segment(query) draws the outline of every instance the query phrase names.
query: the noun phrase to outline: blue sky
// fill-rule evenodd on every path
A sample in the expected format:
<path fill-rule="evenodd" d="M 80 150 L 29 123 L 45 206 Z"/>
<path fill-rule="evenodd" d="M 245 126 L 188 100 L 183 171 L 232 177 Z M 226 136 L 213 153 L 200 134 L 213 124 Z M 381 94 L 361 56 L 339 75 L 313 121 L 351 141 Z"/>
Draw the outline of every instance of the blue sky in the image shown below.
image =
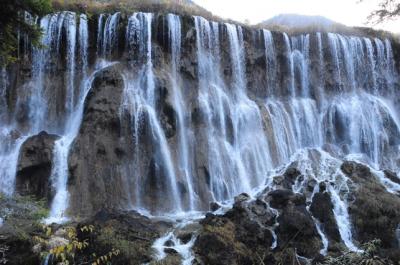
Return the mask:
<path fill-rule="evenodd" d="M 216 15 L 225 18 L 229 18 L 243 22 L 247 20 L 254 24 L 272 17 L 276 15 L 288 13 L 293 13 L 305 15 L 320 15 L 349 26 L 365 26 L 366 19 L 369 13 L 378 6 L 379 0 L 365 0 L 361 3 L 356 0 L 193 0 L 198 4 L 204 7 Z M 373 27 L 380 28 L 394 32 L 400 32 L 400 20 L 398 19 L 395 21 L 390 21 Z"/>

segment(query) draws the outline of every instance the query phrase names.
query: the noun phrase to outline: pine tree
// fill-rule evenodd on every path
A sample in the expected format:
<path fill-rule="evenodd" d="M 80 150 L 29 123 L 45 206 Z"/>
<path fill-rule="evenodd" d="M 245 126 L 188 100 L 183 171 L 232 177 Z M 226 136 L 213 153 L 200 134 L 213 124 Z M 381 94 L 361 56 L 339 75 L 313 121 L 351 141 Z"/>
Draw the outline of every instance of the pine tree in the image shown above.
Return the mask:
<path fill-rule="evenodd" d="M 47 13 L 51 12 L 51 4 L 50 0 L 2 0 L 0 11 L 0 65 L 4 66 L 16 60 L 15 52 L 19 45 L 17 36 L 18 32 L 29 37 L 33 45 L 38 45 L 40 40 L 41 32 L 40 28 L 36 25 L 30 23 L 23 18 L 26 11 L 33 16 L 41 16 Z"/>
<path fill-rule="evenodd" d="M 377 9 L 372 12 L 368 18 L 370 20 L 374 22 L 375 23 L 380 23 L 386 20 L 395 19 L 400 17 L 400 0 L 381 0 Z"/>

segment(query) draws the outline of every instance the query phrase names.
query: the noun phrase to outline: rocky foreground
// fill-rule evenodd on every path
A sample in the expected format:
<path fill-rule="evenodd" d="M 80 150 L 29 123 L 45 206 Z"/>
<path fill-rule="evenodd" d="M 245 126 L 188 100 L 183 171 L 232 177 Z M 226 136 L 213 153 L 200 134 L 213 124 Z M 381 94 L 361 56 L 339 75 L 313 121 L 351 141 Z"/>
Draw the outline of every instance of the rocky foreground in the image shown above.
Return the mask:
<path fill-rule="evenodd" d="M 398 264 L 400 257 L 398 225 L 400 221 L 400 199 L 397 194 L 389 193 L 367 166 L 355 162 L 347 161 L 341 165 L 341 171 L 349 178 L 350 186 L 354 191 L 348 206 L 352 227 L 353 240 L 360 252 L 349 252 L 341 237 L 334 213 L 334 206 L 326 188 L 333 183 L 320 183 L 318 192 L 314 194 L 312 201 L 308 201 L 305 195 L 293 192 L 292 187 L 297 179 L 306 178 L 292 165 L 287 168 L 283 175 L 274 177 L 273 181 L 276 189 L 265 189 L 255 199 L 244 193 L 236 197 L 232 208 L 222 213 L 219 204 L 211 204 L 212 212 L 206 213 L 205 217 L 181 228 L 174 228 L 174 222 L 145 217 L 133 211 L 102 210 L 89 219 L 72 221 L 63 225 L 44 225 L 42 221 L 47 214 L 46 201 L 38 201 L 31 197 L 1 198 L 0 215 L 4 217 L 0 230 L 0 257 L 3 264 L 39 264 L 46 261 L 50 264 L 90 264 L 181 264 L 182 258 L 171 240 L 164 243 L 166 257 L 157 262 L 157 251 L 152 246 L 157 239 L 172 231 L 182 245 L 194 240 L 191 250 L 193 264 Z M 324 243 L 317 229 L 316 219 L 327 237 L 328 246 L 324 254 Z M 308 185 L 310 191 L 314 190 L 316 183 L 310 181 Z M 390 175 L 395 181 L 397 176 Z"/>

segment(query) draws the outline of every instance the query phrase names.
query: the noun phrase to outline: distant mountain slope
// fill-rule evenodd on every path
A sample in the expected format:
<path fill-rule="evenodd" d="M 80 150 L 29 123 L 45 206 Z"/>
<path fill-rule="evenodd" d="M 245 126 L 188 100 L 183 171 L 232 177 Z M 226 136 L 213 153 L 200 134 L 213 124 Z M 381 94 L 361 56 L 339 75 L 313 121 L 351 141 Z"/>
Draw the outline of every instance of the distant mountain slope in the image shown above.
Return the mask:
<path fill-rule="evenodd" d="M 296 14 L 281 14 L 267 20 L 262 23 L 265 24 L 273 24 L 286 26 L 291 27 L 307 27 L 317 25 L 323 27 L 331 27 L 336 24 L 340 24 L 323 16 L 311 16 Z"/>
<path fill-rule="evenodd" d="M 352 28 L 322 16 L 312 16 L 296 14 L 281 14 L 276 16 L 262 22 L 258 25 L 264 28 L 269 28 L 277 30 L 288 31 L 308 31 L 306 30 L 315 31 L 347 31 L 352 30 Z"/>

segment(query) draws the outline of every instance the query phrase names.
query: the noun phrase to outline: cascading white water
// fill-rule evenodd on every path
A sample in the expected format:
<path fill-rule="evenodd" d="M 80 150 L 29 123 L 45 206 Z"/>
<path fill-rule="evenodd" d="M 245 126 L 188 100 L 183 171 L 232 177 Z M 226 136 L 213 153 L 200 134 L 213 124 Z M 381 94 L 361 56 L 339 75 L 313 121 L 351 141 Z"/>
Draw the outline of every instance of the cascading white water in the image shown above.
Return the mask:
<path fill-rule="evenodd" d="M 179 169 L 185 180 L 189 195 L 189 210 L 194 210 L 196 206 L 197 195 L 193 189 L 193 179 L 192 181 L 193 167 L 192 162 L 190 158 L 193 157 L 191 144 L 193 141 L 192 136 L 193 134 L 190 129 L 189 124 L 185 121 L 188 119 L 187 114 L 186 103 L 184 102 L 184 98 L 182 94 L 183 86 L 182 88 L 179 72 L 181 49 L 181 26 L 180 17 L 172 14 L 167 15 L 169 33 L 169 37 L 171 53 L 171 80 L 173 92 L 173 105 L 177 113 L 177 121 L 179 129 Z"/>
<path fill-rule="evenodd" d="M 267 30 L 263 30 L 264 42 L 266 53 L 265 51 L 266 57 L 266 69 L 267 87 L 268 91 L 267 95 L 277 95 L 277 92 L 278 93 L 276 84 L 277 78 L 277 60 L 275 50 L 275 46 L 273 37 L 271 32 Z"/>
<path fill-rule="evenodd" d="M 68 178 L 68 156 L 71 146 L 79 131 L 83 115 L 84 105 L 86 97 L 91 87 L 93 80 L 97 73 L 103 69 L 104 67 L 93 72 L 91 76 L 83 81 L 84 83 L 83 88 L 84 86 L 83 94 L 80 98 L 76 108 L 72 114 L 68 118 L 66 122 L 66 130 L 63 136 L 58 140 L 55 143 L 53 154 L 54 156 L 53 165 L 51 175 L 52 183 L 56 192 L 52 202 L 49 217 L 44 221 L 47 223 L 61 223 L 68 220 L 66 213 L 68 206 L 68 202 L 69 196 L 67 184 Z"/>
<path fill-rule="evenodd" d="M 327 190 L 331 196 L 334 213 L 342 240 L 349 249 L 358 250 L 353 242 L 347 205 L 348 181 L 339 169 L 343 158 L 359 158 L 377 170 L 373 172 L 390 192 L 399 192 L 399 186 L 386 178 L 378 169 L 386 167 L 399 172 L 396 162 L 385 154 L 399 150 L 400 128 L 393 99 L 398 78 L 390 41 L 321 33 L 294 36 L 263 30 L 266 67 L 265 87 L 256 88 L 266 96 L 255 98 L 250 89 L 245 54 L 245 40 L 243 30 L 240 26 L 210 22 L 200 17 L 194 18 L 197 55 L 196 60 L 198 88 L 186 87 L 181 73 L 182 59 L 185 55 L 182 47 L 183 29 L 180 17 L 171 14 L 166 16 L 170 54 L 168 69 L 160 69 L 154 56 L 161 48 L 154 49 L 154 35 L 152 25 L 156 17 L 147 13 L 135 13 L 129 18 L 125 36 L 128 64 L 123 72 L 125 84 L 121 115 L 129 114 L 131 134 L 127 137 L 133 141 L 133 160 L 129 162 L 127 176 L 132 207 L 158 214 L 176 214 L 189 211 L 204 210 L 209 201 L 225 201 L 242 192 L 252 193 L 254 189 L 263 185 L 271 186 L 269 178 L 271 171 L 296 160 L 308 166 L 302 168 L 303 174 L 320 182 L 331 182 Z M 68 153 L 82 120 L 83 104 L 95 73 L 90 76 L 88 16 L 68 12 L 62 12 L 42 17 L 40 24 L 44 31 L 42 42 L 46 49 L 33 49 L 32 79 L 21 86 L 15 108 L 19 111 L 26 109 L 29 117 L 26 125 L 18 121 L 16 113 L 8 113 L 7 96 L 8 83 L 6 70 L 1 70 L 0 93 L 0 118 L 3 123 L 0 132 L 0 190 L 8 194 L 13 193 L 19 149 L 26 138 L 43 130 L 62 135 L 55 144 L 52 179 L 56 193 L 48 222 L 65 220 L 68 203 Z M 110 15 L 100 15 L 98 21 L 97 54 L 100 59 L 115 59 L 120 37 L 120 12 Z M 177 132 L 171 140 L 164 129 L 160 104 L 162 92 L 157 77 L 164 75 L 169 76 L 168 104 L 172 105 Z M 52 91 L 49 84 L 54 65 L 60 63 L 59 54 L 66 54 L 66 70 L 62 80 L 65 91 Z M 145 187 L 148 180 L 148 168 L 143 168 L 144 164 L 153 166 L 156 180 L 164 185 L 149 195 Z M 65 98 L 63 114 L 55 113 L 54 93 L 64 93 Z M 319 171 L 308 165 L 311 159 L 308 148 L 314 148 L 320 156 Z M 326 253 L 327 243 L 323 225 L 316 222 L 318 231 L 324 244 L 321 253 Z M 192 119 L 193 104 L 198 108 L 202 125 L 196 125 Z M 297 181 L 292 190 L 300 192 L 304 190 L 305 181 Z M 198 167 L 207 168 L 206 180 L 198 178 Z M 199 151 L 206 151 L 204 161 L 196 161 Z M 62 126 L 57 126 L 56 118 Z"/>
<path fill-rule="evenodd" d="M 70 115 L 74 108 L 75 102 L 75 66 L 76 48 L 77 28 L 76 17 L 75 13 L 67 13 L 65 19 L 66 28 L 67 48 L 67 57 L 66 55 L 67 63 L 67 76 L 66 99 L 65 103 L 66 115 Z"/>
<path fill-rule="evenodd" d="M 230 85 L 224 82 L 222 75 L 219 71 L 220 67 L 219 44 L 219 31 L 217 23 L 209 22 L 197 16 L 195 22 L 197 37 L 197 42 L 199 69 L 199 103 L 206 120 L 205 134 L 208 142 L 208 159 L 211 181 L 210 188 L 214 199 L 218 201 L 231 198 L 241 192 L 248 192 L 265 180 L 267 173 L 271 168 L 271 164 L 268 146 L 262 127 L 262 121 L 259 109 L 255 102 L 249 99 L 246 94 L 246 81 L 244 67 L 242 28 L 229 24 L 225 24 L 227 31 L 230 47 L 232 71 L 232 79 Z"/>
<path fill-rule="evenodd" d="M 68 177 L 68 156 L 70 148 L 79 130 L 81 124 L 85 99 L 91 87 L 94 78 L 99 69 L 93 73 L 90 77 L 87 77 L 88 65 L 88 27 L 86 15 L 81 15 L 79 22 L 79 48 L 81 57 L 83 76 L 78 94 L 78 99 L 74 103 L 74 94 L 75 92 L 74 81 L 69 80 L 68 87 L 71 98 L 70 106 L 66 108 L 66 114 L 65 129 L 60 139 L 55 142 L 53 153 L 54 157 L 51 175 L 52 184 L 55 191 L 55 195 L 52 202 L 49 217 L 44 221 L 47 223 L 60 223 L 68 220 L 66 213 L 68 206 L 68 197 L 69 197 L 67 185 Z M 71 79 L 75 79 L 75 51 L 76 39 L 76 19 L 75 14 L 69 13 L 70 17 L 67 21 L 67 36 L 72 39 L 67 44 L 67 61 L 71 60 L 68 73 Z M 69 98 L 67 96 L 67 103 Z"/>
<path fill-rule="evenodd" d="M 135 141 L 135 165 L 140 167 L 142 154 L 140 148 L 140 140 L 143 128 L 141 128 L 144 118 L 148 121 L 151 132 L 152 139 L 157 146 L 157 151 L 155 155 L 156 162 L 159 166 L 161 171 L 159 174 L 165 176 L 168 180 L 167 182 L 169 187 L 165 187 L 166 192 L 173 203 L 169 207 L 169 211 L 178 212 L 182 211 L 182 205 L 178 189 L 174 165 L 171 154 L 165 134 L 158 119 L 155 107 L 156 103 L 156 89 L 154 79 L 152 56 L 152 41 L 151 36 L 152 14 L 146 13 L 136 13 L 129 18 L 126 35 L 128 46 L 129 49 L 136 45 L 139 47 L 140 55 L 144 61 L 139 74 L 132 79 L 125 77 L 125 84 L 123 110 L 131 114 L 132 119 L 132 125 L 133 137 Z M 142 189 L 144 180 L 142 176 L 139 176 L 143 173 L 137 168 L 128 174 L 135 174 L 135 206 L 139 209 L 145 207 L 142 202 L 142 198 L 144 194 Z"/>
<path fill-rule="evenodd" d="M 88 58 L 89 34 L 88 23 L 88 19 L 87 15 L 83 14 L 81 14 L 79 18 L 79 49 L 81 61 L 81 68 L 83 79 L 88 76 L 88 69 L 89 65 Z M 83 93 L 79 93 L 80 96 Z"/>
<path fill-rule="evenodd" d="M 105 18 L 106 15 L 101 14 L 99 18 L 98 29 L 98 55 L 104 58 L 109 58 L 114 51 L 118 45 L 118 25 L 120 17 L 120 13 L 118 12 L 112 15 L 108 15 L 106 19 Z"/>
<path fill-rule="evenodd" d="M 25 140 L 30 136 L 36 134 L 42 130 L 53 130 L 47 118 L 48 110 L 48 99 L 46 99 L 46 95 L 45 78 L 50 69 L 49 68 L 51 56 L 53 52 L 58 52 L 58 42 L 59 36 L 63 27 L 65 12 L 44 16 L 40 21 L 40 26 L 44 31 L 42 42 L 43 46 L 48 47 L 45 49 L 33 48 L 32 55 L 32 74 L 33 78 L 21 86 L 22 95 L 17 99 L 16 106 L 16 112 L 9 114 L 7 108 L 1 109 L 0 117 L 9 117 L 9 120 L 1 127 L 0 142 L 0 161 L 2 161 L 0 168 L 0 180 L 1 192 L 9 195 L 13 193 L 15 188 L 15 180 L 16 170 L 20 148 Z M 15 113 L 24 105 L 27 107 L 28 126 L 19 124 Z M 9 88 L 8 87 L 6 72 L 3 71 L 5 78 L 2 84 L 2 92 Z M 2 96 L 2 101 L 6 98 Z"/>

